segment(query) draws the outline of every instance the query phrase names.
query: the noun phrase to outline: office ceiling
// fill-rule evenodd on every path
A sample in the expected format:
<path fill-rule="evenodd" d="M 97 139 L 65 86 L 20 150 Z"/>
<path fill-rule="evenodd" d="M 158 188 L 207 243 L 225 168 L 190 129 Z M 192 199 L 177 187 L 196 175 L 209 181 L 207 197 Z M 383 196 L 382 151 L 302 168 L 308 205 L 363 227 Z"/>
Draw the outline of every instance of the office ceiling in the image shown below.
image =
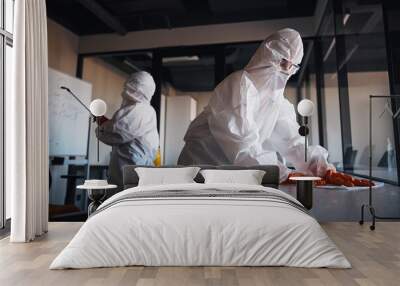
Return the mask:
<path fill-rule="evenodd" d="M 49 17 L 79 35 L 86 35 L 102 33 L 116 33 L 123 34 L 127 32 L 152 29 L 169 29 L 179 27 L 224 23 L 251 21 L 284 18 L 313 16 L 317 0 L 189 0 L 47 0 L 47 13 Z"/>
<path fill-rule="evenodd" d="M 189 26 L 295 17 L 313 16 L 317 0 L 152 0 L 47 0 L 48 16 L 79 35 L 88 35 L 100 33 L 115 33 L 122 34 L 132 31 L 165 28 L 163 29 Z M 323 69 L 325 73 L 332 73 L 346 65 L 348 72 L 387 70 L 385 42 L 383 31 L 382 10 L 375 0 L 345 0 L 344 10 L 347 15 L 343 20 L 343 29 L 336 32 L 346 35 L 346 57 L 341 63 L 337 63 L 335 42 L 332 37 L 334 29 L 334 19 L 331 15 L 324 18 L 321 32 L 323 60 Z M 176 47 L 168 49 L 160 49 L 163 58 L 170 58 L 162 64 L 162 78 L 177 88 L 184 91 L 204 91 L 213 89 L 218 80 L 215 76 L 215 56 L 218 45 L 199 47 Z M 149 51 L 134 51 L 124 54 L 111 54 L 99 55 L 102 59 L 125 73 L 129 74 L 137 70 L 151 70 L 153 53 Z M 223 51 L 225 55 L 225 74 L 241 69 L 246 65 L 259 43 L 224 44 Z M 311 55 L 308 71 L 315 73 L 317 68 Z M 291 78 L 291 83 L 296 84 L 298 75 Z M 311 39 L 305 39 L 306 48 Z"/>

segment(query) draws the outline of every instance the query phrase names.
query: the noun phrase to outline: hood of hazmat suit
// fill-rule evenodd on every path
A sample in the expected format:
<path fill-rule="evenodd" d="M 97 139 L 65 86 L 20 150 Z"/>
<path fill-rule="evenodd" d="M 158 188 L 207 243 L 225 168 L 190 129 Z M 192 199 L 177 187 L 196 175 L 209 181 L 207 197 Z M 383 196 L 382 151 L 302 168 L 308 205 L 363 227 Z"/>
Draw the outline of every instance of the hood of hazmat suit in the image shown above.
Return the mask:
<path fill-rule="evenodd" d="M 120 108 L 116 111 L 111 120 L 105 122 L 96 130 L 99 140 L 112 147 L 109 169 L 110 182 L 122 186 L 122 168 L 126 165 L 152 165 L 159 145 L 159 137 L 157 129 L 157 124 L 156 113 L 154 109 L 149 103 L 155 91 L 156 86 L 152 77 L 148 72 L 141 71 L 132 74 L 125 83 L 122 95 L 123 100 Z"/>
<path fill-rule="evenodd" d="M 304 160 L 304 138 L 299 135 L 294 106 L 284 96 L 284 90 L 288 80 L 297 70 L 303 56 L 303 46 L 300 34 L 292 29 L 283 29 L 269 36 L 260 46 L 244 69 L 231 74 L 216 87 L 207 107 L 191 124 L 185 136 L 185 146 L 181 153 L 179 160 L 179 164 L 229 164 L 247 166 L 266 164 L 275 164 L 279 166 L 281 181 L 287 178 L 289 171 L 283 163 L 278 160 L 277 153 L 285 160 L 293 164 L 297 171 L 315 175 L 323 176 L 328 168 L 333 168 L 327 161 L 328 152 L 320 146 L 310 146 L 308 161 Z M 282 59 L 292 63 L 291 67 L 286 70 L 281 67 Z"/>

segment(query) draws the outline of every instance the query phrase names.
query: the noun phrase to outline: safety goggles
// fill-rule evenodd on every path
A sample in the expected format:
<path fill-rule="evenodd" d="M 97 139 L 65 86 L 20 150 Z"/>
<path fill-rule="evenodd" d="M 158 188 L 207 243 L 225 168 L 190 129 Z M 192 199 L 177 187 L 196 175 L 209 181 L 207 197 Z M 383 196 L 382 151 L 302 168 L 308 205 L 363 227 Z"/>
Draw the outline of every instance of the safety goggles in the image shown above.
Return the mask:
<path fill-rule="evenodd" d="M 298 72 L 300 70 L 301 66 L 297 64 L 294 64 L 292 63 L 290 68 L 288 69 L 290 70 L 292 74 L 294 74 Z"/>
<path fill-rule="evenodd" d="M 285 62 L 285 66 L 287 64 L 289 64 L 289 66 L 286 70 L 289 74 L 293 74 L 297 73 L 300 68 L 300 65 L 292 63 L 292 62 L 286 59 L 281 60 Z"/>
<path fill-rule="evenodd" d="M 284 60 L 287 61 L 289 63 L 290 63 L 290 67 L 286 70 L 284 71 L 282 70 L 280 71 L 286 73 L 284 74 L 289 74 L 291 75 L 297 73 L 299 69 L 300 71 L 301 66 L 300 65 L 291 63 L 289 62 L 291 61 Z M 263 66 L 260 66 L 253 68 L 247 70 L 257 70 L 274 67 L 273 65 L 267 65 Z M 278 66 L 277 69 L 282 69 L 282 68 Z"/>

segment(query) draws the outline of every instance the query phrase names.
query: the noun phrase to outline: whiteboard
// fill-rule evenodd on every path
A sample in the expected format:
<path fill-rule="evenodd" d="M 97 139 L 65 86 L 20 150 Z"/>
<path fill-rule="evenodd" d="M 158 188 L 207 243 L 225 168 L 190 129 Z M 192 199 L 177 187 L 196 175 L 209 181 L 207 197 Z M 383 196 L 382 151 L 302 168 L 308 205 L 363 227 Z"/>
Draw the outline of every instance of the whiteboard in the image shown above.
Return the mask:
<path fill-rule="evenodd" d="M 86 156 L 87 151 L 89 120 L 89 112 L 71 95 L 66 91 L 59 88 L 66 85 L 86 106 L 90 105 L 92 93 L 92 85 L 89 83 L 50 68 L 49 69 L 49 75 L 48 88 L 49 94 L 48 103 L 49 125 L 49 156 Z"/>

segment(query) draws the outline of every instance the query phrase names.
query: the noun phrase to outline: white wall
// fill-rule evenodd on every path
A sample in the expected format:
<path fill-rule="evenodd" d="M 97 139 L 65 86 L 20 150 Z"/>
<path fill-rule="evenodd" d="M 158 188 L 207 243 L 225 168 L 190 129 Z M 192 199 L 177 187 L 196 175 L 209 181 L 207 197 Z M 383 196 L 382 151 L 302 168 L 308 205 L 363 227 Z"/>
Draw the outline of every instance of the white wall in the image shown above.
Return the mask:
<path fill-rule="evenodd" d="M 358 150 L 355 165 L 368 165 L 368 159 L 369 133 L 368 129 L 369 123 L 369 95 L 389 95 L 389 81 L 387 72 L 361 72 L 359 73 L 349 73 L 348 78 L 349 88 L 350 114 L 353 148 Z M 386 141 L 388 137 L 394 145 L 393 123 L 391 115 L 387 112 L 380 118 L 379 117 L 385 109 L 386 100 L 378 99 L 373 100 L 373 143 L 374 147 L 373 152 L 373 165 L 376 165 L 383 155 L 386 150 Z"/>
<path fill-rule="evenodd" d="M 184 95 L 185 96 L 189 96 L 196 100 L 197 104 L 196 113 L 197 115 L 201 113 L 208 104 L 211 97 L 213 93 L 212 91 L 208 92 L 181 92 L 177 91 L 176 95 L 180 96 Z"/>
<path fill-rule="evenodd" d="M 164 147 L 163 161 L 165 165 L 177 165 L 178 158 L 184 145 L 184 141 L 183 139 L 191 121 L 196 117 L 197 109 L 195 100 L 189 96 L 185 96 L 166 96 L 165 111 L 165 124 Z"/>
<path fill-rule="evenodd" d="M 172 86 L 168 85 L 163 87 L 163 91 L 160 118 L 160 149 L 162 156 L 162 164 L 171 165 L 176 164 L 181 151 L 184 145 L 184 136 L 192 120 L 203 111 L 208 104 L 210 97 L 212 96 L 212 92 L 183 92 L 175 90 Z"/>
<path fill-rule="evenodd" d="M 72 76 L 76 76 L 77 63 L 79 44 L 79 36 L 73 33 L 54 21 L 48 18 L 47 20 L 48 42 L 48 61 L 49 67 L 63 72 Z"/>

